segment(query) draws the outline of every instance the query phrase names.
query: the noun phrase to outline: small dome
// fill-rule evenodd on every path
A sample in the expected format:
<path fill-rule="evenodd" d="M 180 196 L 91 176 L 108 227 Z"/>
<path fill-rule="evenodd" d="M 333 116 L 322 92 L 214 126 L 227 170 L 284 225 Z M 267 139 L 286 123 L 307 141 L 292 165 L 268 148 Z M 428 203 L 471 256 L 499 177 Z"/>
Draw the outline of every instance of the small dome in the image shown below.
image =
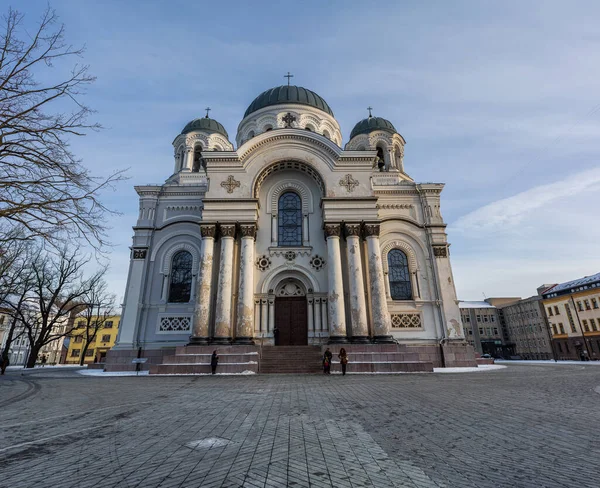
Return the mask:
<path fill-rule="evenodd" d="M 325 100 L 312 91 L 302 87 L 283 85 L 278 87 L 267 90 L 260 94 L 250 105 L 244 114 L 244 118 L 264 107 L 283 104 L 298 104 L 311 106 L 327 113 L 333 117 L 334 115 L 331 109 Z"/>
<path fill-rule="evenodd" d="M 209 132 L 214 132 L 219 133 L 223 135 L 228 139 L 228 134 L 224 127 L 220 123 L 213 119 L 206 117 L 194 119 L 185 126 L 181 133 L 182 134 L 186 134 L 193 131 L 201 130 Z"/>
<path fill-rule="evenodd" d="M 374 131 L 378 130 L 382 130 L 393 134 L 397 132 L 392 123 L 384 118 L 378 117 L 373 117 L 371 116 L 362 120 L 355 125 L 350 135 L 350 139 L 351 139 L 360 134 L 367 134 Z"/>

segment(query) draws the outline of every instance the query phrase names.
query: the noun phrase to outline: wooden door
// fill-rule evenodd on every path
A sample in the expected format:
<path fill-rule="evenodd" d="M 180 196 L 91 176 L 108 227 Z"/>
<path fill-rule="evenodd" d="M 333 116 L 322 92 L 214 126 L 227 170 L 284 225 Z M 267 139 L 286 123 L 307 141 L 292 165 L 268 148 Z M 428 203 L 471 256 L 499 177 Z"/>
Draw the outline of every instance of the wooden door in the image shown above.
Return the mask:
<path fill-rule="evenodd" d="M 277 297 L 275 303 L 275 325 L 279 331 L 278 336 L 277 345 L 307 345 L 308 340 L 307 302 L 305 297 Z"/>

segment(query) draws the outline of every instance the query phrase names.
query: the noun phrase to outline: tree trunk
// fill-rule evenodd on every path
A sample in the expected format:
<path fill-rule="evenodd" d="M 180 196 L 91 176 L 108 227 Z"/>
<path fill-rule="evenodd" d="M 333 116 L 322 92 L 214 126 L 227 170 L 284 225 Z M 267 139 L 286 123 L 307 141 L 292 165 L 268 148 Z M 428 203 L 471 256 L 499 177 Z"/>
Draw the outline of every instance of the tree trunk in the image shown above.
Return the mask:
<path fill-rule="evenodd" d="M 30 351 L 27 361 L 26 368 L 34 368 L 36 363 L 39 352 L 41 348 L 41 346 L 33 346 Z"/>
<path fill-rule="evenodd" d="M 86 355 L 85 357 L 85 355 L 89 347 L 89 342 L 83 346 L 83 347 L 81 355 L 79 359 L 79 365 L 82 366 L 84 365 Z"/>

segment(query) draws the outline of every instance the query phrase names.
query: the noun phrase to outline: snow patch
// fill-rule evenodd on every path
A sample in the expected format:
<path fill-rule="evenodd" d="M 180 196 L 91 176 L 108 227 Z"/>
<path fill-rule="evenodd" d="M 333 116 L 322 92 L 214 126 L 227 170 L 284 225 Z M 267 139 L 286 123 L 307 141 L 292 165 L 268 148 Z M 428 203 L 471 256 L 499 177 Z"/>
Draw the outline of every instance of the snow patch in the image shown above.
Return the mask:
<path fill-rule="evenodd" d="M 506 368 L 506 366 L 500 365 L 480 365 L 476 367 L 462 367 L 440 368 L 434 368 L 434 373 L 462 373 L 479 372 L 504 369 Z"/>

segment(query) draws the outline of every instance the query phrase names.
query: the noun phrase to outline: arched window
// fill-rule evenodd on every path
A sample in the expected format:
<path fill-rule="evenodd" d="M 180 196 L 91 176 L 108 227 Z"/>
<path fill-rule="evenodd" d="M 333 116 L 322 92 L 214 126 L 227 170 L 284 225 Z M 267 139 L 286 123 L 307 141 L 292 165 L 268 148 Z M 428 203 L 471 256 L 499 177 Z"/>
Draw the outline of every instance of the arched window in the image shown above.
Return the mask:
<path fill-rule="evenodd" d="M 305 130 L 309 131 L 313 131 L 314 129 L 313 130 L 312 126 L 308 125 L 305 128 Z"/>
<path fill-rule="evenodd" d="M 194 154 L 193 161 L 192 172 L 199 172 L 202 165 L 202 156 L 201 152 L 202 150 L 202 146 L 198 145 L 194 147 Z"/>
<path fill-rule="evenodd" d="M 328 139 L 331 139 L 329 132 L 326 130 L 323 131 L 323 136 Z"/>
<path fill-rule="evenodd" d="M 279 197 L 278 206 L 278 246 L 302 246 L 302 204 L 299 195 L 294 192 L 286 192 Z"/>
<path fill-rule="evenodd" d="M 169 302 L 174 303 L 186 303 L 190 301 L 191 295 L 192 272 L 193 258 L 190 252 L 182 250 L 178 252 L 173 256 L 172 261 L 169 294 Z"/>
<path fill-rule="evenodd" d="M 391 296 L 392 300 L 412 300 L 412 292 L 408 262 L 407 256 L 404 252 L 398 249 L 392 249 L 388 254 L 388 263 L 389 281 Z"/>

